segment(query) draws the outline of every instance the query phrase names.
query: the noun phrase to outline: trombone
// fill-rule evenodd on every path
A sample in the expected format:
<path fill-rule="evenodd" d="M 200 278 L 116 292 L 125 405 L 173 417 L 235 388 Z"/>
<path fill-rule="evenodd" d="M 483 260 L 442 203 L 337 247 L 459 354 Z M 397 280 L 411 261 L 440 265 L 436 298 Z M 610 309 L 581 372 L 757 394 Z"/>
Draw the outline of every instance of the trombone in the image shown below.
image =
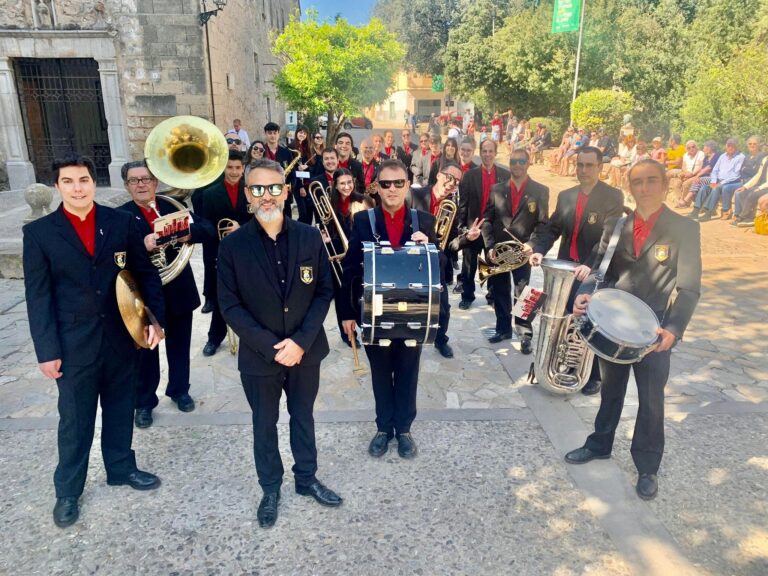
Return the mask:
<path fill-rule="evenodd" d="M 308 193 L 314 205 L 319 221 L 318 225 L 324 238 L 330 240 L 323 243 L 329 258 L 331 268 L 339 285 L 341 284 L 342 272 L 342 261 L 348 251 L 348 240 L 330 201 L 330 186 L 326 190 L 320 182 L 315 181 L 310 183 L 308 187 Z M 339 251 L 331 239 L 336 235 L 341 243 L 343 250 Z"/>

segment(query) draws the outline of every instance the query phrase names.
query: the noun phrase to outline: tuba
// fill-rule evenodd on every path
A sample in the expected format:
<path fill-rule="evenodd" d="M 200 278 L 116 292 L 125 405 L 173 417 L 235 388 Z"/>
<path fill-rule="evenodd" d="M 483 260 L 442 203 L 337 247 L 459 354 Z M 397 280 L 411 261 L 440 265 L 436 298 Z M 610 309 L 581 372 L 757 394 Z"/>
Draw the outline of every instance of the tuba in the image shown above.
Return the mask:
<path fill-rule="evenodd" d="M 512 240 L 497 243 L 494 248 L 496 263 L 491 263 L 485 261 L 482 257 L 478 257 L 478 273 L 481 286 L 493 275 L 510 272 L 519 268 L 526 264 L 529 259 L 524 250 L 524 244 L 515 237 L 505 228 L 505 232 L 511 236 Z"/>
<path fill-rule="evenodd" d="M 194 245 L 190 243 L 183 243 L 179 247 L 175 239 L 169 245 L 156 248 L 150 255 L 150 259 L 153 265 L 158 269 L 162 284 L 165 285 L 169 283 L 179 275 L 187 265 L 194 250 Z M 161 198 L 173 205 L 179 211 L 183 211 L 187 210 L 186 206 L 172 196 L 166 195 L 156 195 L 156 199 Z M 166 248 L 175 248 L 178 247 L 178 251 L 174 259 L 168 264 L 166 252 Z M 155 212 L 158 217 L 161 217 L 156 201 L 151 201 L 148 205 Z"/>
<path fill-rule="evenodd" d="M 187 190 L 204 187 L 214 181 L 224 171 L 228 158 L 228 149 L 226 140 L 217 127 L 206 120 L 195 116 L 177 116 L 163 121 L 152 130 L 145 143 L 144 152 L 148 168 L 158 180 L 178 190 Z M 184 243 L 180 248 L 175 258 L 168 264 L 163 248 L 152 254 L 151 259 L 159 271 L 161 279 L 164 285 L 176 278 L 186 266 L 193 252 L 193 245 Z M 160 196 L 172 204 L 179 210 L 186 209 L 173 192 L 171 194 Z M 150 206 L 158 214 L 156 204 Z"/>
<path fill-rule="evenodd" d="M 323 243 L 328 255 L 332 270 L 340 286 L 341 282 L 342 274 L 342 267 L 341 262 L 347 253 L 348 247 L 348 240 L 342 228 L 338 218 L 330 202 L 330 196 L 329 189 L 325 189 L 319 181 L 311 182 L 308 188 L 308 193 L 314 205 L 319 221 L 319 227 L 324 237 L 330 239 L 335 235 L 332 232 L 340 239 L 343 249 L 340 253 L 332 241 Z"/>
<path fill-rule="evenodd" d="M 573 272 L 579 263 L 550 259 L 544 259 L 541 265 L 544 276 L 543 291 L 546 297 L 542 311 L 535 355 L 531 375 L 535 375 L 540 385 L 548 391 L 559 394 L 577 393 L 585 386 L 590 376 L 594 355 L 588 348 L 579 334 L 573 316 L 565 312 L 575 278 Z"/>
<path fill-rule="evenodd" d="M 445 251 L 458 209 L 457 203 L 449 199 L 445 199 L 440 202 L 435 224 L 435 234 L 438 241 L 438 245 L 441 251 Z"/>

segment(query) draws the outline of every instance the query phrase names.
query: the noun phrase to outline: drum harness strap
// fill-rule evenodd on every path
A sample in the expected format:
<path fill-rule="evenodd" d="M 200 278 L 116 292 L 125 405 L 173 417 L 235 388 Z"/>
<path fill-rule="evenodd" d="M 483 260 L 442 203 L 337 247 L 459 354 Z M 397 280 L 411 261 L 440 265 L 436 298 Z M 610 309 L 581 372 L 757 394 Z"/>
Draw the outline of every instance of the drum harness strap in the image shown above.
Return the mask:
<path fill-rule="evenodd" d="M 381 236 L 377 233 L 376 222 L 375 209 L 370 207 L 367 211 L 371 228 L 372 234 L 376 242 L 378 244 Z M 410 212 L 411 212 L 412 228 L 415 232 L 420 230 L 419 225 L 418 214 L 416 209 L 411 209 Z"/>
<path fill-rule="evenodd" d="M 596 280 L 595 291 L 603 284 L 608 269 L 618 244 L 627 216 L 625 215 L 618 219 L 616 222 L 610 239 L 608 245 L 596 274 Z"/>

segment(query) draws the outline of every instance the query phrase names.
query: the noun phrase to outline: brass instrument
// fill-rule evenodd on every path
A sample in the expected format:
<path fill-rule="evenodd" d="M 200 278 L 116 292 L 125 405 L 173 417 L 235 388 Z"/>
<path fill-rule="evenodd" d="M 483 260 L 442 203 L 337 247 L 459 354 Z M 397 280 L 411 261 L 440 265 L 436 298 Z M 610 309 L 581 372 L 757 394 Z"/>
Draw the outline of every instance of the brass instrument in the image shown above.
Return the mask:
<path fill-rule="evenodd" d="M 458 211 L 458 205 L 452 200 L 446 198 L 440 202 L 435 224 L 435 235 L 438 241 L 438 245 L 441 251 L 445 251 L 453 224 Z"/>
<path fill-rule="evenodd" d="M 562 394 L 578 392 L 585 386 L 590 376 L 594 355 L 579 335 L 572 315 L 565 313 L 571 291 L 575 278 L 573 272 L 579 265 L 578 263 L 549 259 L 542 260 L 541 266 L 544 274 L 543 291 L 546 297 L 540 316 L 539 330 L 532 372 L 541 386 L 551 392 Z"/>
<path fill-rule="evenodd" d="M 289 151 L 295 154 L 295 158 L 288 163 L 288 164 L 283 166 L 284 172 L 286 177 L 293 169 L 298 163 L 301 159 L 301 153 L 299 150 L 288 148 Z M 288 189 L 290 193 L 291 186 L 288 182 Z"/>
<path fill-rule="evenodd" d="M 220 241 L 238 228 L 238 224 L 235 220 L 228 218 L 223 218 L 218 221 L 217 226 L 218 237 Z M 239 344 L 239 338 L 228 324 L 227 326 L 227 339 L 231 355 L 237 355 Z"/>
<path fill-rule="evenodd" d="M 495 263 L 486 262 L 482 257 L 478 257 L 478 273 L 481 285 L 485 283 L 489 277 L 498 274 L 510 272 L 519 268 L 526 264 L 529 258 L 524 249 L 524 244 L 515 237 L 509 231 L 505 229 L 512 239 L 507 241 L 497 243 L 493 249 L 495 253 Z"/>
<path fill-rule="evenodd" d="M 340 286 L 341 283 L 342 273 L 342 267 L 341 262 L 347 252 L 349 243 L 330 201 L 330 189 L 325 189 L 319 181 L 311 182 L 308 188 L 308 193 L 314 205 L 319 221 L 319 227 L 325 238 L 331 239 L 333 236 L 331 233 L 331 225 L 332 225 L 343 247 L 343 251 L 338 252 L 332 241 L 323 243 L 329 258 L 332 270 Z"/>
<path fill-rule="evenodd" d="M 166 251 L 169 248 L 176 248 L 178 244 L 176 240 L 172 240 L 168 245 L 157 247 L 150 255 L 150 259 L 153 265 L 158 269 L 162 284 L 165 285 L 169 283 L 173 280 L 181 273 L 188 263 L 194 250 L 194 245 L 190 243 L 182 243 L 178 249 L 177 255 L 169 264 L 167 260 Z M 156 195 L 156 198 L 162 198 L 173 205 L 179 211 L 183 211 L 188 209 L 180 202 L 171 196 L 160 195 Z M 162 217 L 158 210 L 156 201 L 152 201 L 147 204 L 156 214 L 158 217 Z M 193 222 L 190 217 L 190 224 Z"/>

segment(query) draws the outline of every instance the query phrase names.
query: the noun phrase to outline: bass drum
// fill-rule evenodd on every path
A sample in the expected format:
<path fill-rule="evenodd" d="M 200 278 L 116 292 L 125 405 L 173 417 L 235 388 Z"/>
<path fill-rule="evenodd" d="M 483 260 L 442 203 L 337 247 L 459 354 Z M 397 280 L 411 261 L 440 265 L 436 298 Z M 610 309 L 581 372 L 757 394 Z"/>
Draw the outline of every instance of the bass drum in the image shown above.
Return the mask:
<path fill-rule="evenodd" d="M 647 304 L 632 294 L 613 288 L 597 290 L 592 296 L 585 315 L 578 319 L 578 332 L 588 347 L 598 356 L 608 361 L 620 364 L 630 364 L 638 362 L 651 352 L 658 339 L 657 330 L 660 326 L 657 316 Z"/>
<path fill-rule="evenodd" d="M 393 339 L 404 339 L 409 346 L 433 343 L 438 329 L 440 294 L 441 287 L 438 249 L 432 244 L 407 244 L 396 251 L 386 241 L 379 244 L 364 241 L 362 313 L 361 326 L 363 344 L 388 346 Z"/>

